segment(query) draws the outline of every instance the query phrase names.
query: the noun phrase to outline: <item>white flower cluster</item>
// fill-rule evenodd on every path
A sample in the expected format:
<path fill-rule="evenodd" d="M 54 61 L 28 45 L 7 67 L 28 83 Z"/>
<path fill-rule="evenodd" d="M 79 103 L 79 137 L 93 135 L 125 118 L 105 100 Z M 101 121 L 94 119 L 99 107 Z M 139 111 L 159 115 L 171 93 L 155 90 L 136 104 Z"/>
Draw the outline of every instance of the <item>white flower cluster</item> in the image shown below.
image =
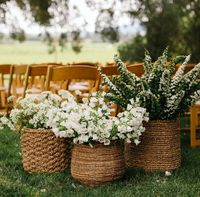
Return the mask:
<path fill-rule="evenodd" d="M 50 110 L 48 114 L 49 120 L 49 125 L 52 129 L 56 136 L 63 137 L 73 138 L 73 142 L 81 144 L 86 143 L 92 144 L 94 142 L 99 142 L 105 145 L 109 145 L 112 140 L 117 140 L 122 139 L 128 142 L 134 141 L 137 145 L 139 142 L 139 138 L 142 132 L 145 130 L 143 126 L 143 121 L 148 121 L 148 115 L 145 109 L 140 107 L 135 107 L 133 102 L 128 106 L 127 110 L 121 113 L 116 117 L 110 116 L 110 110 L 109 106 L 105 101 L 104 97 L 106 93 L 93 93 L 91 97 L 87 99 L 83 99 L 83 103 L 77 103 L 73 100 L 66 102 L 62 103 L 60 108 L 55 107 Z"/>
<path fill-rule="evenodd" d="M 3 116 L 0 118 L 0 130 L 2 130 L 7 127 L 11 129 L 12 130 L 14 130 L 14 128 L 12 123 L 7 117 Z"/>
<path fill-rule="evenodd" d="M 120 139 L 124 139 L 127 143 L 130 143 L 132 140 L 137 145 L 140 143 L 139 138 L 145 130 L 145 127 L 143 127 L 143 123 L 144 121 L 148 123 L 149 119 L 148 113 L 147 113 L 145 108 L 139 107 L 139 104 L 136 103 L 135 104 L 133 99 L 131 99 L 130 102 L 131 103 L 127 105 L 127 107 L 126 111 L 119 113 L 117 117 L 118 117 L 119 121 L 118 130 L 118 135 Z"/>
<path fill-rule="evenodd" d="M 32 128 L 36 129 L 41 128 L 49 128 L 48 114 L 49 110 L 53 107 L 59 108 L 62 100 L 62 102 L 66 101 L 71 100 L 73 96 L 68 92 L 67 91 L 61 90 L 58 95 L 47 91 L 43 92 L 39 95 L 35 96 L 31 94 L 27 94 L 25 98 L 19 98 L 16 103 L 16 107 L 12 110 L 11 111 L 8 122 L 10 120 L 12 124 L 7 125 L 13 130 L 13 127 L 14 129 L 19 131 L 23 128 Z"/>
<path fill-rule="evenodd" d="M 58 95 L 50 92 L 43 92 L 37 97 L 28 94 L 25 98 L 18 99 L 16 106 L 11 112 L 9 118 L 4 117 L 0 118 L 0 129 L 4 129 L 7 125 L 10 129 L 19 131 L 24 128 L 32 128 L 36 129 L 41 128 L 51 128 L 57 137 L 61 137 L 72 138 L 74 143 L 78 143 L 80 144 L 87 143 L 91 144 L 95 142 L 103 143 L 105 145 L 109 145 L 114 140 L 124 140 L 129 143 L 133 141 L 136 145 L 140 143 L 139 138 L 144 131 L 143 122 L 148 120 L 148 114 L 144 108 L 138 106 L 138 101 L 137 103 L 132 99 L 127 106 L 127 109 L 116 117 L 110 115 L 111 110 L 110 103 L 106 102 L 105 97 L 105 93 L 99 93 L 101 92 L 94 93 L 88 98 L 84 98 L 82 103 L 78 103 L 73 95 L 67 91 L 63 90 L 59 90 Z"/>

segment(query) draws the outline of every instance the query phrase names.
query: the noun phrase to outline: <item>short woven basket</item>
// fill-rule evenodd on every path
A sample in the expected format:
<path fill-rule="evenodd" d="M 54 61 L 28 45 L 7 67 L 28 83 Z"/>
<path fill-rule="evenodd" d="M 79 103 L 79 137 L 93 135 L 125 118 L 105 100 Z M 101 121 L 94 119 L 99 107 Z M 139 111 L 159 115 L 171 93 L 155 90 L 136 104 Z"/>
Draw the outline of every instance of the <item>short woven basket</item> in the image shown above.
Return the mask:
<path fill-rule="evenodd" d="M 21 135 L 22 160 L 24 169 L 25 170 L 29 172 L 35 172 L 39 173 L 48 172 L 60 172 L 65 170 L 69 165 L 69 157 L 70 159 L 69 152 L 69 146 L 64 138 L 57 138 L 51 130 L 43 129 L 24 129 Z"/>
<path fill-rule="evenodd" d="M 123 153 L 118 143 L 113 143 L 110 145 L 106 146 L 101 144 L 97 144 L 92 148 L 88 145 L 82 145 L 76 144 L 72 150 L 71 171 L 73 178 L 77 180 L 83 184 L 89 186 L 93 186 L 104 185 L 108 183 L 110 183 L 123 177 L 125 170 L 125 165 Z"/>
<path fill-rule="evenodd" d="M 156 120 L 158 121 L 151 121 L 145 125 L 146 129 L 141 138 L 141 143 L 137 146 L 133 144 L 125 144 L 125 160 L 128 167 L 135 168 L 141 168 L 147 171 L 162 171 L 175 169 L 179 167 L 181 162 L 180 138 L 180 131 L 178 121 Z"/>

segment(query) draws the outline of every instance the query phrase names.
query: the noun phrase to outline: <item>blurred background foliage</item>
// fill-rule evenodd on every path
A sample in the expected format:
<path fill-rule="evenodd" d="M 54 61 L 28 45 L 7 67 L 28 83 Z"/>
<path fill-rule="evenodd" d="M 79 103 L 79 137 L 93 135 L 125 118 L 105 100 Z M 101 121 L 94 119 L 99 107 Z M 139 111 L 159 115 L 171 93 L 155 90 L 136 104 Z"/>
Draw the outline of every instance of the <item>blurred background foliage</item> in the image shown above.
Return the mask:
<path fill-rule="evenodd" d="M 192 54 L 191 62 L 196 63 L 200 61 L 200 0 L 114 0 L 95 0 L 84 0 L 89 9 L 96 11 L 97 15 L 95 25 L 95 33 L 100 35 L 103 41 L 109 41 L 112 43 L 120 42 L 121 43 L 118 48 L 118 51 L 122 60 L 132 62 L 138 62 L 143 60 L 144 56 L 144 49 L 149 50 L 154 61 L 162 52 L 165 47 L 169 46 L 170 55 L 185 54 Z M 73 23 L 81 14 L 77 6 L 69 7 L 70 0 L 0 0 L 0 23 L 7 24 L 10 28 L 10 36 L 22 42 L 27 38 L 23 29 L 17 28 L 17 24 L 8 22 L 6 20 L 6 13 L 11 11 L 7 6 L 9 2 L 14 2 L 23 12 L 25 16 L 34 22 L 44 27 L 52 26 L 56 29 L 62 29 L 56 37 L 47 31 L 44 39 L 49 46 L 49 52 L 54 53 L 57 49 L 58 46 L 64 49 L 67 42 L 71 42 L 72 49 L 77 53 L 81 52 L 81 33 L 88 22 L 83 19 L 81 24 Z M 138 19 L 140 26 L 143 30 L 143 33 L 139 32 L 133 35 L 131 39 L 123 39 L 120 35 L 120 20 L 124 17 L 129 18 L 132 24 Z M 125 41 L 122 44 L 121 40 Z"/>

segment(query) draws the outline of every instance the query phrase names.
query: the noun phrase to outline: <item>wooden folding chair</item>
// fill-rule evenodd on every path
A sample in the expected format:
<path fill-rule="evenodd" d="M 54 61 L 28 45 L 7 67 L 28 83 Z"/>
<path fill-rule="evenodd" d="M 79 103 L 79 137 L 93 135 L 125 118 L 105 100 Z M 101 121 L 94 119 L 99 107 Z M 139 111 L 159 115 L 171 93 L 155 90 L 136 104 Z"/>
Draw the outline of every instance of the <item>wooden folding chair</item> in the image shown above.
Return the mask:
<path fill-rule="evenodd" d="M 200 140 L 197 136 L 197 131 L 198 127 L 200 124 L 199 118 L 200 110 L 200 101 L 199 101 L 190 108 L 190 143 L 191 147 L 193 147 L 200 146 Z"/>
<path fill-rule="evenodd" d="M 89 66 L 97 68 L 97 67 L 101 66 L 98 62 L 94 63 L 95 62 L 73 62 L 72 64 L 68 64 L 68 66 L 76 66 L 80 67 L 85 66 Z M 79 87 L 77 86 L 81 87 L 82 86 L 85 90 L 84 86 L 88 86 L 88 84 L 89 82 L 85 80 L 70 80 L 69 82 L 72 89 L 75 87 L 76 90 L 76 87 Z"/>
<path fill-rule="evenodd" d="M 9 64 L 4 64 L 0 65 L 0 99 L 1 99 L 0 103 L 0 107 L 1 109 L 5 109 L 7 104 L 7 97 L 8 87 L 8 83 L 7 83 L 9 79 L 11 65 Z"/>
<path fill-rule="evenodd" d="M 27 65 L 12 65 L 10 71 L 10 77 L 8 89 L 8 97 L 12 95 L 16 97 L 14 98 L 18 98 L 19 96 L 23 96 L 25 86 L 24 88 L 25 75 L 27 70 Z"/>
<path fill-rule="evenodd" d="M 50 65 L 46 64 L 32 64 L 34 65 L 30 65 L 27 67 L 25 81 L 24 86 L 23 97 L 25 97 L 26 91 L 29 90 L 33 94 L 38 94 L 45 90 L 45 83 L 48 67 Z"/>
<path fill-rule="evenodd" d="M 18 97 L 22 97 L 24 92 L 24 86 L 25 76 L 27 68 L 27 65 L 12 65 L 10 69 L 10 76 L 8 90 L 8 94 L 7 92 L 8 97 L 12 95 L 14 96 L 14 98 L 12 104 L 8 103 L 8 105 L 6 107 L 6 113 L 8 114 L 15 104 Z"/>
<path fill-rule="evenodd" d="M 189 114 L 190 123 L 190 127 L 188 128 L 183 128 L 182 126 L 181 130 L 190 130 L 190 143 L 191 147 L 193 147 L 200 146 L 200 139 L 198 139 L 197 133 L 199 129 L 198 128 L 199 124 L 200 126 L 200 120 L 199 116 L 200 112 L 200 101 L 199 101 L 194 104 L 194 105 L 190 107 L 190 110 L 184 113 L 183 117 L 184 119 L 184 115 L 187 118 Z M 195 67 L 196 64 L 188 64 L 185 68 L 184 74 L 188 72 Z M 177 64 L 175 67 L 175 71 L 177 71 L 180 66 L 180 64 Z"/>
<path fill-rule="evenodd" d="M 73 80 L 89 80 L 94 82 L 89 84 L 92 85 L 87 89 L 87 93 L 94 91 L 97 91 L 99 87 L 99 74 L 97 68 L 89 66 L 70 66 L 52 67 L 52 66 L 48 68 L 47 77 L 45 85 L 45 89 L 48 90 L 55 92 L 55 90 L 52 90 L 51 86 L 51 82 L 60 82 L 59 87 L 59 89 L 65 89 L 71 91 L 72 93 L 76 90 L 80 90 L 82 91 L 81 87 L 77 87 L 77 89 L 71 89 L 70 86 L 70 81 Z"/>

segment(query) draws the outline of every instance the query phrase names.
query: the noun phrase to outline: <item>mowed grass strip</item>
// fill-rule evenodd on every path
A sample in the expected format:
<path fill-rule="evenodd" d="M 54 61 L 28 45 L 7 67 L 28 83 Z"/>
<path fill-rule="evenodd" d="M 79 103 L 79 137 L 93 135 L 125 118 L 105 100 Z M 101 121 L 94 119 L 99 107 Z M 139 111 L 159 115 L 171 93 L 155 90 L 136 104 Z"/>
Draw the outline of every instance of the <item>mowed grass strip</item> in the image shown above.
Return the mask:
<path fill-rule="evenodd" d="M 200 196 L 200 153 L 200 148 L 193 149 L 189 147 L 189 138 L 188 134 L 182 134 L 181 138 L 182 148 L 182 164 L 181 168 L 173 171 L 171 176 L 165 176 L 165 172 L 155 172 L 157 173 L 144 172 L 140 170 L 127 170 L 127 171 L 123 179 L 112 184 L 105 186 L 91 188 L 83 186 L 73 179 L 72 178 L 68 169 L 64 173 L 38 174 L 34 173 L 30 174 L 23 170 L 21 159 L 20 140 L 20 136 L 14 132 L 9 130 L 2 130 L 0 133 L 0 196 L 68 196 L 75 196 L 79 197 L 83 196 L 114 197 L 151 196 L 178 196 L 182 197 L 187 196 Z"/>
<path fill-rule="evenodd" d="M 66 48 L 62 51 L 58 47 L 57 53 L 51 54 L 48 53 L 48 46 L 44 42 L 34 41 L 27 41 L 23 43 L 16 42 L 8 43 L 0 43 L 0 64 L 8 63 L 15 64 L 24 64 L 39 63 L 48 62 L 67 63 L 84 61 L 97 62 L 104 64 L 107 62 L 113 62 L 113 58 L 117 51 L 117 45 L 108 43 L 99 43 L 83 42 L 82 45 L 83 45 L 81 53 L 75 53 L 71 47 L 69 43 Z"/>

